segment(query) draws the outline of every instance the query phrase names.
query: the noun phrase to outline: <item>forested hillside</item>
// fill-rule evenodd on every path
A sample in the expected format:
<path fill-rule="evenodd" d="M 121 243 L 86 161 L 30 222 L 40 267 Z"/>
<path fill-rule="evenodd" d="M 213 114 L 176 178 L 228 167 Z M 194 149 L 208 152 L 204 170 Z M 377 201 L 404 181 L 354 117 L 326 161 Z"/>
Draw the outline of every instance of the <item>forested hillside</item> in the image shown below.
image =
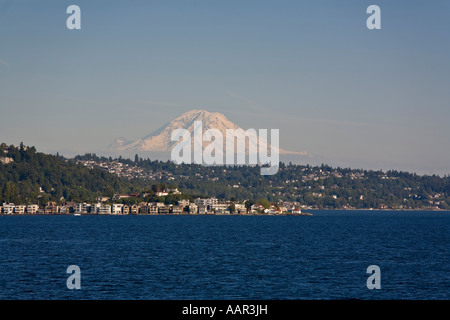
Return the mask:
<path fill-rule="evenodd" d="M 100 169 L 90 169 L 78 164 L 73 160 L 67 160 L 62 157 L 36 152 L 35 147 L 26 147 L 22 144 L 18 147 L 2 145 L 0 147 L 0 182 L 0 203 L 9 202 L 26 204 L 35 203 L 43 204 L 49 201 L 92 201 L 98 196 L 106 194 L 111 196 L 115 191 L 124 193 L 135 191 L 132 183 Z"/>

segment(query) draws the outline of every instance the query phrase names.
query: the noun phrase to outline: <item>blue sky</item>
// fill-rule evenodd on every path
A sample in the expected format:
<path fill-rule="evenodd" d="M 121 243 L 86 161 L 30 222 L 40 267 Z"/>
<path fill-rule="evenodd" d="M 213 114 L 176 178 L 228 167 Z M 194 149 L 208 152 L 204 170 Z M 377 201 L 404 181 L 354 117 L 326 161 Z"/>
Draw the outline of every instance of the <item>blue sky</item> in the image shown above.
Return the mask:
<path fill-rule="evenodd" d="M 70 155 L 87 152 L 100 152 L 118 137 L 137 139 L 148 134 L 182 113 L 192 109 L 202 109 L 221 112 L 243 128 L 280 128 L 280 147 L 297 151 L 306 151 L 315 157 L 311 160 L 348 167 L 382 169 L 400 169 L 422 173 L 450 174 L 450 1 L 268 1 L 264 0 L 104 1 L 22 1 L 0 0 L 0 140 L 10 144 L 35 145 L 39 150 Z M 366 29 L 366 8 L 372 4 L 380 5 L 382 30 Z M 68 30 L 66 9 L 71 3 L 81 7 L 81 30 Z"/>

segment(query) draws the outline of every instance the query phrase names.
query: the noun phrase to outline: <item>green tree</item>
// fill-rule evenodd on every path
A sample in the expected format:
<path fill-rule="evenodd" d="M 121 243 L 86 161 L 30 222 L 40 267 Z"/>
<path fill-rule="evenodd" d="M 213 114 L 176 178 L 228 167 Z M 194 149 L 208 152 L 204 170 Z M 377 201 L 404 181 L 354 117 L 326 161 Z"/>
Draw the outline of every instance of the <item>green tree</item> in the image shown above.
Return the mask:
<path fill-rule="evenodd" d="M 269 209 L 271 204 L 270 203 L 267 199 L 266 199 L 261 198 L 257 200 L 257 203 L 261 205 L 266 209 Z"/>
<path fill-rule="evenodd" d="M 245 202 L 245 206 L 247 210 L 248 211 L 252 210 L 251 209 L 251 206 L 256 203 L 252 200 L 248 200 L 246 201 Z"/>

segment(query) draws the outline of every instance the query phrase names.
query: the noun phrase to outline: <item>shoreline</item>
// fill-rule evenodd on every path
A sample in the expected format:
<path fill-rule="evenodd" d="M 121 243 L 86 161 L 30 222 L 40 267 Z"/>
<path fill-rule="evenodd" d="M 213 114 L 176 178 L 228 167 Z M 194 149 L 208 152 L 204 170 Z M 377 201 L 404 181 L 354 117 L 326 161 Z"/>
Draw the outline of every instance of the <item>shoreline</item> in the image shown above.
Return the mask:
<path fill-rule="evenodd" d="M 5 214 L 0 214 L 0 217 L 5 216 L 73 216 L 314 216 L 314 214 L 310 212 L 303 212 L 301 213 L 294 213 L 272 214 L 257 213 L 239 214 L 211 213 L 201 214 L 195 213 L 197 214 L 182 213 L 184 214 L 136 214 L 97 214 L 86 213 L 76 214 L 72 213 L 68 214 Z M 349 211 L 347 212 L 356 211 L 375 211 L 380 212 L 384 211 L 389 212 L 431 212 L 450 213 L 450 210 L 436 209 L 308 209 L 308 211 Z"/>
<path fill-rule="evenodd" d="M 373 208 L 367 209 L 325 209 L 311 208 L 307 210 L 316 211 L 423 211 L 450 212 L 450 210 L 441 209 L 437 208 L 428 208 L 408 209 L 378 209 Z"/>

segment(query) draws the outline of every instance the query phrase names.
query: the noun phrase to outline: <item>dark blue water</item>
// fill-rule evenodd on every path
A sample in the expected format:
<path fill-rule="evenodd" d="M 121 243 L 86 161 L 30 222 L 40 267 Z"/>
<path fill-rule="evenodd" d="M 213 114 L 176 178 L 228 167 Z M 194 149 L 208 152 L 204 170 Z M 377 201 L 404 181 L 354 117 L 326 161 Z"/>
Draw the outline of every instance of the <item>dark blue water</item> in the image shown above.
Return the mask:
<path fill-rule="evenodd" d="M 0 217 L 0 299 L 350 299 L 449 299 L 450 285 L 449 250 L 450 212 L 359 212 L 319 211 L 312 217 L 238 216 L 56 216 Z M 369 290 L 366 285 L 368 265 L 378 265 L 381 270 L 381 290 Z M 65 283 L 70 275 L 65 272 L 69 265 L 78 265 L 81 270 L 81 290 L 69 290 Z"/>

